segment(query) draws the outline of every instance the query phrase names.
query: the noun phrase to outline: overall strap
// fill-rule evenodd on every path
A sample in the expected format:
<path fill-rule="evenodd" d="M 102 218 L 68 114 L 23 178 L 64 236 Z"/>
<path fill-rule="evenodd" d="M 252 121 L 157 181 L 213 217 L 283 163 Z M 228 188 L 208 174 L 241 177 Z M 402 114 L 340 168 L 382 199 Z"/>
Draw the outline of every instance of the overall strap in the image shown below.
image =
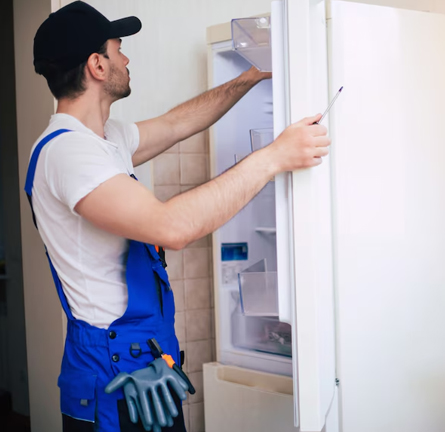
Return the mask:
<path fill-rule="evenodd" d="M 32 203 L 32 191 L 38 159 L 42 149 L 50 141 L 61 134 L 72 131 L 65 129 L 59 129 L 44 137 L 37 145 L 34 150 L 29 163 L 25 186 L 25 191 L 27 195 L 31 208 L 33 220 L 36 227 L 38 229 Z M 70 319 L 74 319 L 68 304 L 65 294 L 64 294 L 61 282 L 51 261 L 45 245 L 45 251 L 49 264 L 54 282 L 63 308 L 69 320 Z"/>
<path fill-rule="evenodd" d="M 25 191 L 27 195 L 32 197 L 32 190 L 35 174 L 38 159 L 41 151 L 46 144 L 53 139 L 58 136 L 62 134 L 71 131 L 67 129 L 60 129 L 53 132 L 42 139 L 37 145 L 34 150 L 29 163 L 26 181 L 25 186 Z"/>

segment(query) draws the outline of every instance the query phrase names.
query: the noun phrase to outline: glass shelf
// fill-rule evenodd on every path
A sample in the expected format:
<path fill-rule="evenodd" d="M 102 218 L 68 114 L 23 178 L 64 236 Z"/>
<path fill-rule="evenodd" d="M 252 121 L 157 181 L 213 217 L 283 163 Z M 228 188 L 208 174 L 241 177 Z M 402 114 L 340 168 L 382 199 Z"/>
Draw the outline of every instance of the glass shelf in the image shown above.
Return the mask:
<path fill-rule="evenodd" d="M 238 274 L 241 308 L 244 315 L 249 316 L 259 316 L 278 317 L 278 301 L 277 278 L 277 271 L 266 272 L 266 264 L 265 260 L 261 260 Z"/>
<path fill-rule="evenodd" d="M 256 229 L 255 227 L 255 232 L 267 234 L 271 234 L 275 235 L 276 233 L 276 228 L 274 227 L 257 227 Z"/>
<path fill-rule="evenodd" d="M 233 49 L 250 63 L 261 71 L 268 72 L 272 72 L 271 44 L 270 37 L 270 17 L 258 17 L 252 18 L 233 19 L 231 23 L 232 35 Z"/>

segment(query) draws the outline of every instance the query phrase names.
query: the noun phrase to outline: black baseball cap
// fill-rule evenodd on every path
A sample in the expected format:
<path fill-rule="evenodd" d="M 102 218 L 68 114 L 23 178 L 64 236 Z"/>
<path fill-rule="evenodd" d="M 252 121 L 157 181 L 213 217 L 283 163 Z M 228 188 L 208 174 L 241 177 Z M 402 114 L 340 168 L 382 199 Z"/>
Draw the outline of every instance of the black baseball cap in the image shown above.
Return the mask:
<path fill-rule="evenodd" d="M 86 61 L 90 55 L 97 51 L 109 39 L 125 37 L 138 33 L 142 26 L 141 21 L 136 17 L 132 16 L 114 21 L 110 21 L 93 7 L 82 1 L 75 1 L 49 15 L 39 28 L 34 39 L 34 67 L 42 60 L 55 64 L 66 72 Z"/>

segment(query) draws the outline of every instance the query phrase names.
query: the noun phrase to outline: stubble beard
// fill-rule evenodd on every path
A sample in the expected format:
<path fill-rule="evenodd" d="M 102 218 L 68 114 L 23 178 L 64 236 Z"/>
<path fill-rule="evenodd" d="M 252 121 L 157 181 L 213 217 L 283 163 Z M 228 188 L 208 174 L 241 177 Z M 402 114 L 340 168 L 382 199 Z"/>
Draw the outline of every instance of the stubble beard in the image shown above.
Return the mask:
<path fill-rule="evenodd" d="M 107 94 L 115 101 L 128 97 L 131 93 L 131 89 L 129 83 L 128 73 L 123 73 L 116 68 L 112 64 L 110 71 L 109 79 L 106 83 L 104 89 Z"/>

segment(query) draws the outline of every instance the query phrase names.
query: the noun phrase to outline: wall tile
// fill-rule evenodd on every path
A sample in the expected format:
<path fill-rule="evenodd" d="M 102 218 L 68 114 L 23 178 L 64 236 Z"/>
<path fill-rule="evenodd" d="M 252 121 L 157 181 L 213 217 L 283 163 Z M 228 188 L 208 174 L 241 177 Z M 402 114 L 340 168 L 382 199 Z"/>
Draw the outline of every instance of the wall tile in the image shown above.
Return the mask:
<path fill-rule="evenodd" d="M 210 309 L 204 309 L 200 310 L 186 311 L 186 320 L 185 324 L 187 329 L 186 336 L 187 343 L 188 342 L 211 339 L 211 313 Z"/>
<path fill-rule="evenodd" d="M 213 308 L 214 308 L 214 304 L 215 302 L 214 298 L 215 294 L 214 289 L 214 284 L 212 276 L 210 279 L 210 307 Z"/>
<path fill-rule="evenodd" d="M 164 153 L 179 153 L 180 145 L 180 143 L 178 143 L 176 144 L 170 148 L 165 151 Z"/>
<path fill-rule="evenodd" d="M 180 177 L 179 160 L 179 154 L 170 153 L 165 155 L 165 153 L 156 157 L 153 164 L 154 168 L 154 185 L 178 185 Z"/>
<path fill-rule="evenodd" d="M 175 314 L 175 330 L 179 343 L 185 342 L 186 340 L 186 329 L 185 318 L 185 314 L 184 312 L 180 312 Z"/>
<path fill-rule="evenodd" d="M 185 278 L 202 278 L 209 277 L 210 259 L 209 248 L 191 248 L 183 250 L 184 256 L 184 272 Z"/>
<path fill-rule="evenodd" d="M 196 187 L 196 185 L 181 185 L 180 188 L 180 192 L 182 193 L 192 189 Z"/>
<path fill-rule="evenodd" d="M 211 361 L 213 362 L 217 360 L 216 339 L 212 339 L 211 342 Z"/>
<path fill-rule="evenodd" d="M 182 280 L 172 280 L 170 283 L 174 294 L 175 306 L 175 310 L 176 312 L 180 312 L 184 311 L 185 307 L 185 299 L 184 292 L 185 294 L 184 281 Z"/>
<path fill-rule="evenodd" d="M 189 413 L 189 409 L 188 405 L 183 403 L 183 410 L 185 426 L 186 430 L 188 431 L 190 430 Z"/>
<path fill-rule="evenodd" d="M 193 395 L 188 394 L 189 403 L 191 404 L 195 404 L 201 402 L 203 402 L 204 399 L 203 394 L 203 372 L 196 372 L 188 375 L 190 380 L 192 383 L 196 391 L 197 392 Z"/>
<path fill-rule="evenodd" d="M 180 153 L 199 153 L 203 154 L 207 153 L 207 143 L 206 136 L 205 132 L 201 132 L 187 139 L 180 143 Z"/>
<path fill-rule="evenodd" d="M 211 310 L 210 308 L 211 326 L 211 338 L 214 339 L 216 338 L 216 333 L 215 316 L 215 310 L 212 308 Z"/>
<path fill-rule="evenodd" d="M 204 409 L 204 405 L 205 404 L 201 403 L 193 404 L 189 406 L 190 431 L 191 432 L 205 432 Z"/>
<path fill-rule="evenodd" d="M 180 185 L 176 185 L 160 186 L 159 185 L 154 187 L 154 194 L 160 201 L 165 202 L 167 201 L 174 196 L 178 195 L 180 192 Z"/>
<path fill-rule="evenodd" d="M 203 237 L 188 245 L 187 244 L 187 248 L 200 247 L 209 247 L 211 242 L 211 235 L 206 235 L 208 236 Z"/>
<path fill-rule="evenodd" d="M 183 279 L 184 275 L 183 266 L 183 252 L 181 249 L 180 251 L 166 250 L 166 261 L 168 265 L 167 270 L 170 280 L 176 280 Z"/>
<path fill-rule="evenodd" d="M 192 372 L 198 372 L 202 371 L 202 363 L 208 363 L 212 361 L 212 343 L 210 339 L 205 341 L 187 342 L 186 346 L 187 348 L 186 354 L 187 362 L 187 371 L 191 373 Z"/>
<path fill-rule="evenodd" d="M 189 279 L 185 280 L 184 284 L 185 302 L 185 307 L 187 310 L 198 309 L 203 309 L 210 308 L 210 292 L 211 282 L 209 278 L 202 278 L 200 279 Z"/>
<path fill-rule="evenodd" d="M 208 180 L 208 156 L 201 154 L 180 154 L 180 185 L 198 185 L 203 183 Z"/>

